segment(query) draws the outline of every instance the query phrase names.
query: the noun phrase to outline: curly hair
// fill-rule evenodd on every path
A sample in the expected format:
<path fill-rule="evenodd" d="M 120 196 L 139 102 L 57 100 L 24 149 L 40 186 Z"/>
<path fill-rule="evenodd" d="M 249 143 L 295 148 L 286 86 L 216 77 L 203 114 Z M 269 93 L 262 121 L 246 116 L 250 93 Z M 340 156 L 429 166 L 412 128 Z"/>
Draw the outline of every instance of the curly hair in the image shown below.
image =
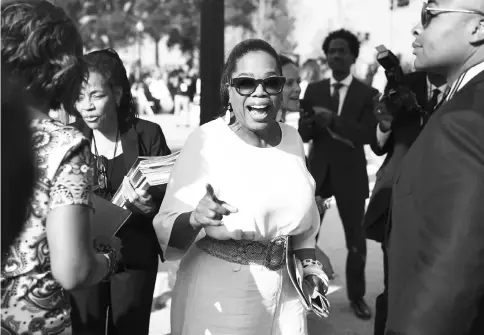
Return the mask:
<path fill-rule="evenodd" d="M 131 87 L 125 66 L 116 51 L 112 49 L 104 49 L 91 52 L 85 55 L 85 60 L 90 71 L 99 73 L 107 82 L 111 89 L 115 87 L 120 87 L 122 90 L 122 94 L 119 106 L 117 110 L 118 120 L 120 127 L 125 129 L 131 125 L 131 124 L 138 115 L 134 103 L 130 87 Z"/>
<path fill-rule="evenodd" d="M 2 44 L 1 48 L 2 66 L 8 66 L 11 70 L 12 77 L 20 79 L 25 90 L 30 93 L 35 100 L 47 104 L 50 109 L 58 109 L 63 106 L 66 110 L 70 110 L 78 96 L 83 81 L 86 75 L 86 69 L 82 58 L 83 48 L 82 39 L 75 25 L 69 18 L 62 8 L 56 6 L 45 0 L 4 0 L 1 4 L 1 32 Z"/>
<path fill-rule="evenodd" d="M 345 29 L 341 29 L 336 31 L 331 32 L 326 38 L 323 43 L 322 48 L 325 54 L 327 54 L 331 41 L 335 39 L 342 39 L 346 41 L 348 45 L 350 51 L 356 59 L 358 58 L 360 49 L 360 42 L 355 34 Z"/>
<path fill-rule="evenodd" d="M 222 108 L 221 115 L 223 115 L 228 107 L 229 101 L 229 92 L 227 86 L 236 68 L 237 61 L 245 55 L 251 52 L 258 51 L 263 51 L 274 57 L 277 63 L 277 69 L 280 75 L 282 72 L 282 68 L 279 56 L 272 46 L 267 42 L 261 39 L 248 39 L 239 43 L 233 48 L 228 57 L 223 69 L 220 85 L 220 95 Z"/>

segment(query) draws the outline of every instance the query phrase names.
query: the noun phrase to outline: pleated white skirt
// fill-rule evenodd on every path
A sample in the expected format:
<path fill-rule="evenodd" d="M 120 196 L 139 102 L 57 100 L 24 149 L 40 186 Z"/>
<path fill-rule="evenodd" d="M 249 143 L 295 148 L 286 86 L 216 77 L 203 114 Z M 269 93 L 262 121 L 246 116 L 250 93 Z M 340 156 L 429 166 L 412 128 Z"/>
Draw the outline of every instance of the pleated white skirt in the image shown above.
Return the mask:
<path fill-rule="evenodd" d="M 291 283 L 285 267 L 277 271 L 272 271 L 260 265 L 240 265 L 216 258 L 203 251 L 194 244 L 181 261 L 172 297 L 171 324 L 171 335 L 307 335 L 306 312 L 299 300 L 297 293 Z"/>

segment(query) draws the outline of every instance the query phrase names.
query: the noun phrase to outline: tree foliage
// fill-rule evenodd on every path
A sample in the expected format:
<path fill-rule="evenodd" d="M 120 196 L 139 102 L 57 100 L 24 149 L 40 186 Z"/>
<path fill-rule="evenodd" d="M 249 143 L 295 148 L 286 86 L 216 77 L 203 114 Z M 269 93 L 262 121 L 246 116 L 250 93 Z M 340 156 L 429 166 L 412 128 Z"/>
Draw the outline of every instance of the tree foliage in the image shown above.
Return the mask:
<path fill-rule="evenodd" d="M 253 21 L 255 29 L 255 35 L 267 41 L 279 52 L 291 53 L 295 49 L 296 45 L 292 39 L 291 34 L 294 28 L 294 18 L 289 15 L 287 0 L 254 0 L 254 4 L 258 5 L 253 17 Z"/>
<path fill-rule="evenodd" d="M 168 46 L 178 45 L 184 51 L 192 51 L 198 48 L 200 41 L 200 9 L 202 0 L 63 0 L 56 3 L 63 7 L 73 20 L 77 23 L 87 49 L 107 47 L 117 47 L 133 43 L 134 39 L 141 34 L 149 36 L 156 42 L 160 41 L 163 37 L 168 37 Z M 226 24 L 252 30 L 251 14 L 256 8 L 252 1 L 225 0 Z"/>

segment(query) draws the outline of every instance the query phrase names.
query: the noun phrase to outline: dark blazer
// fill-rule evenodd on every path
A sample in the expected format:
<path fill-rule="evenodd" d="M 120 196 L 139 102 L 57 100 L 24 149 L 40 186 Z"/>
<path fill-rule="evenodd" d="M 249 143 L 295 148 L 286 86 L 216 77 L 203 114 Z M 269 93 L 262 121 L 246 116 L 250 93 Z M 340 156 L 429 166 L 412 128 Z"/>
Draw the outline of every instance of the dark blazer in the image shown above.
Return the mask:
<path fill-rule="evenodd" d="M 128 171 L 136 160 L 138 156 L 159 156 L 171 154 L 171 152 L 167 145 L 166 140 L 160 126 L 151 122 L 135 118 L 133 124 L 126 129 L 122 129 L 120 135 L 124 158 L 125 168 Z M 121 229 L 118 234 L 121 238 L 123 244 L 123 248 L 127 252 L 122 252 L 124 261 L 128 264 L 138 264 L 142 266 L 150 260 L 151 256 L 158 254 L 161 256 L 161 250 L 152 225 L 152 218 L 137 214 L 133 214 L 127 223 Z M 92 139 L 92 131 L 85 123 L 82 118 L 78 118 L 72 125 L 79 129 L 88 139 Z M 164 195 L 163 191 L 152 195 L 159 208 Z"/>
<path fill-rule="evenodd" d="M 368 183 L 368 177 L 366 167 L 367 163 L 363 145 L 371 143 L 376 123 L 376 119 L 373 113 L 373 98 L 379 91 L 354 78 L 348 89 L 341 111 L 340 115 L 336 117 L 331 127 L 333 131 L 356 144 L 354 149 L 338 140 L 333 139 L 327 130 L 314 123 L 310 124 L 302 122 L 299 123 L 299 132 L 304 142 L 314 141 L 308 157 L 309 169 L 316 182 L 316 191 L 320 188 L 327 174 L 327 169 L 331 168 L 332 187 L 335 193 L 355 192 L 366 198 L 369 194 Z M 304 99 L 308 105 L 329 108 L 331 103 L 330 88 L 330 79 L 308 84 Z"/>
<path fill-rule="evenodd" d="M 415 113 L 406 113 L 399 119 L 394 122 L 393 129 L 383 147 L 382 148 L 377 144 L 376 127 L 373 132 L 373 139 L 370 145 L 374 153 L 379 156 L 386 154 L 385 159 L 376 175 L 376 181 L 365 216 L 364 222 L 367 238 L 382 242 L 386 232 L 386 224 L 390 207 L 392 186 L 395 174 L 408 150 L 420 133 L 421 125 L 421 116 Z M 415 72 L 407 75 L 404 78 L 407 85 L 415 94 L 418 102 L 421 106 L 425 106 L 428 100 L 427 83 L 427 78 L 425 72 Z"/>
<path fill-rule="evenodd" d="M 435 111 L 423 130 L 404 158 L 401 168 L 395 179 L 392 197 L 392 223 L 389 242 L 389 301 L 388 305 L 387 334 L 412 335 L 473 335 L 484 334 L 484 70 L 462 88 L 453 98 Z"/>

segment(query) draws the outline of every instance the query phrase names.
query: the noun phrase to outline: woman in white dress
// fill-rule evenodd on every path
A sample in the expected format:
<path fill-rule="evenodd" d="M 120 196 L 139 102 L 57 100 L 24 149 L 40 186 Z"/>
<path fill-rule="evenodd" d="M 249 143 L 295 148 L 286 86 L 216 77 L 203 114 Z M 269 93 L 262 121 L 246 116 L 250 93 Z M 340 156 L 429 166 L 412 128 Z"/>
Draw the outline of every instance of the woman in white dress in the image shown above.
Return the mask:
<path fill-rule="evenodd" d="M 225 65 L 221 83 L 221 95 L 223 106 L 233 116 L 228 123 L 220 117 L 196 129 L 188 139 L 171 174 L 164 200 L 153 224 L 166 259 L 175 259 L 182 256 L 172 299 L 171 326 L 173 335 L 217 335 L 226 334 L 249 335 L 307 335 L 306 312 L 289 279 L 284 260 L 285 236 L 291 235 L 296 257 L 303 261 L 305 271 L 317 272 L 320 276 L 310 276 L 309 285 L 320 292 L 326 289 L 320 277 L 325 276 L 320 263 L 308 260 L 315 260 L 315 238 L 319 229 L 319 214 L 314 198 L 314 181 L 306 168 L 302 141 L 296 129 L 275 120 L 281 101 L 281 93 L 285 82 L 278 55 L 266 41 L 254 39 L 241 42 L 232 51 Z"/>

